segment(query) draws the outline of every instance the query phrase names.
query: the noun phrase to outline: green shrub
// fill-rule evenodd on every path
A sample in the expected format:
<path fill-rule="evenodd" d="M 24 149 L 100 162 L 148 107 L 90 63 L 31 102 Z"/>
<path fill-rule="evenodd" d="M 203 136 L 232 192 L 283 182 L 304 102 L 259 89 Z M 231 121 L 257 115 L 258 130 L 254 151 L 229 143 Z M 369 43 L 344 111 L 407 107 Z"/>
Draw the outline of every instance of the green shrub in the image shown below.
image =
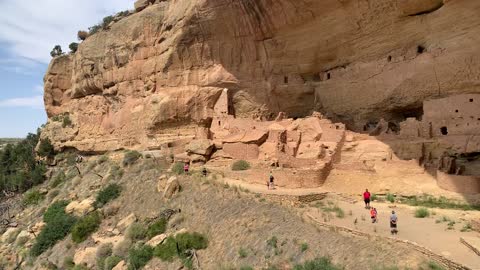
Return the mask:
<path fill-rule="evenodd" d="M 48 224 L 48 223 L 52 223 L 66 215 L 65 210 L 66 206 L 70 203 L 67 201 L 57 201 L 49 206 L 49 207 L 46 211 L 43 216 L 43 221 Z"/>
<path fill-rule="evenodd" d="M 242 248 L 240 248 L 238 252 L 240 258 L 246 258 L 248 255 L 248 253 L 246 249 Z"/>
<path fill-rule="evenodd" d="M 308 244 L 306 243 L 302 243 L 301 246 L 301 252 L 304 252 L 308 250 Z"/>
<path fill-rule="evenodd" d="M 89 214 L 83 218 L 78 221 L 75 225 L 72 230 L 72 240 L 76 243 L 80 243 L 86 240 L 91 234 L 97 230 L 101 223 L 101 218 L 100 214 L 96 211 Z"/>
<path fill-rule="evenodd" d="M 232 165 L 232 170 L 235 171 L 239 171 L 246 170 L 250 169 L 250 165 L 247 161 L 243 160 L 237 160 L 239 161 L 235 161 Z"/>
<path fill-rule="evenodd" d="M 432 261 L 429 261 L 427 264 L 427 269 L 432 270 L 444 270 L 444 268 L 440 266 L 436 263 Z"/>
<path fill-rule="evenodd" d="M 187 257 L 186 252 L 193 249 L 195 250 L 199 250 L 207 248 L 208 244 L 207 238 L 203 235 L 195 232 L 193 233 L 186 233 L 178 234 L 175 238 L 172 236 L 168 237 L 164 242 L 156 247 L 154 251 L 154 255 L 164 261 L 171 261 L 176 255 L 181 259 L 186 259 Z"/>
<path fill-rule="evenodd" d="M 470 210 L 480 210 L 480 204 L 472 205 L 474 204 L 467 204 L 460 202 L 455 201 L 442 196 L 436 198 L 427 194 L 423 194 L 425 195 L 403 198 L 401 202 L 413 206 L 421 206 L 431 208 L 451 209 Z"/>
<path fill-rule="evenodd" d="M 113 245 L 112 243 L 105 243 L 101 245 L 100 245 L 97 250 L 96 253 L 97 269 L 99 269 L 103 270 L 105 267 L 105 263 L 107 258 L 112 255 L 112 251 Z"/>
<path fill-rule="evenodd" d="M 418 218 L 424 218 L 429 216 L 429 212 L 427 208 L 423 207 L 422 207 L 415 209 L 415 217 Z"/>
<path fill-rule="evenodd" d="M 123 169 L 119 168 L 121 167 L 115 164 L 111 167 L 110 172 L 111 176 L 116 180 L 117 180 L 123 177 L 124 172 Z"/>
<path fill-rule="evenodd" d="M 185 174 L 184 173 L 184 164 L 180 162 L 176 162 L 172 167 L 172 172 L 176 174 L 177 175 Z"/>
<path fill-rule="evenodd" d="M 338 267 L 331 263 L 330 259 L 323 257 L 321 258 L 317 258 L 311 261 L 306 262 L 302 265 L 295 265 L 293 269 L 296 270 L 339 270 L 343 268 Z"/>
<path fill-rule="evenodd" d="M 277 246 L 278 240 L 276 236 L 272 236 L 271 238 L 267 240 L 267 246 L 271 247 L 272 248 L 277 248 Z"/>
<path fill-rule="evenodd" d="M 55 45 L 51 52 L 50 53 L 51 57 L 55 57 L 63 55 L 63 53 L 62 49 L 60 45 Z"/>
<path fill-rule="evenodd" d="M 114 246 L 113 251 L 113 255 L 116 256 L 124 258 L 126 258 L 128 257 L 128 253 L 131 248 L 132 244 L 132 241 L 128 239 L 125 239 Z"/>
<path fill-rule="evenodd" d="M 126 236 L 128 239 L 135 240 L 140 240 L 144 239 L 147 233 L 147 231 L 144 225 L 136 222 L 136 223 L 131 224 L 128 228 L 126 232 Z"/>
<path fill-rule="evenodd" d="M 388 193 L 386 197 L 386 200 L 392 203 L 396 202 L 395 201 L 395 196 L 393 194 L 389 193 Z"/>
<path fill-rule="evenodd" d="M 108 161 L 109 160 L 108 156 L 104 155 L 103 155 L 97 160 L 97 164 L 102 164 Z"/>
<path fill-rule="evenodd" d="M 376 194 L 372 194 L 371 197 L 371 201 L 377 201 L 378 200 L 378 196 Z"/>
<path fill-rule="evenodd" d="M 466 223 L 461 230 L 461 232 L 468 232 L 472 230 L 473 229 L 471 224 L 470 223 Z"/>
<path fill-rule="evenodd" d="M 338 218 L 344 218 L 345 216 L 344 210 L 337 205 L 331 205 L 321 208 L 326 212 L 334 212 Z"/>
<path fill-rule="evenodd" d="M 142 154 L 137 151 L 129 151 L 125 153 L 123 161 L 123 166 L 128 166 L 134 164 L 141 156 L 142 158 Z"/>
<path fill-rule="evenodd" d="M 152 224 L 148 226 L 147 232 L 146 236 L 147 234 L 148 239 L 150 239 L 157 235 L 159 235 L 165 232 L 167 227 L 167 220 L 163 218 L 160 218 L 162 219 L 156 221 Z"/>
<path fill-rule="evenodd" d="M 240 270 L 254 270 L 253 267 L 249 266 L 244 266 L 240 267 Z"/>
<path fill-rule="evenodd" d="M 50 188 L 55 188 L 59 186 L 61 184 L 66 180 L 66 176 L 63 170 L 62 170 L 53 178 L 52 179 L 50 183 Z"/>
<path fill-rule="evenodd" d="M 46 157 L 51 158 L 55 156 L 55 152 L 52 144 L 49 138 L 47 138 L 40 141 L 39 147 L 37 153 L 40 157 Z"/>
<path fill-rule="evenodd" d="M 154 255 L 164 261 L 168 261 L 168 262 L 172 261 L 174 257 L 178 255 L 177 248 L 177 243 L 174 237 L 170 236 L 161 244 L 154 248 Z"/>
<path fill-rule="evenodd" d="M 109 202 L 119 197 L 121 193 L 122 187 L 117 184 L 111 184 L 99 191 L 99 193 L 96 198 L 95 205 L 98 208 L 102 207 Z"/>
<path fill-rule="evenodd" d="M 44 198 L 44 195 L 42 194 L 37 190 L 28 190 L 24 195 L 23 200 L 23 204 L 26 206 L 32 205 L 36 205 L 40 203 Z"/>
<path fill-rule="evenodd" d="M 134 248 L 130 250 L 128 258 L 129 263 L 128 268 L 128 270 L 135 270 L 140 269 L 144 266 L 150 261 L 153 256 L 153 248 L 147 245 L 144 245 L 137 248 Z"/>
<path fill-rule="evenodd" d="M 111 256 L 107 258 L 106 257 L 104 264 L 103 270 L 111 270 L 123 259 L 117 256 Z"/>
<path fill-rule="evenodd" d="M 72 53 L 76 53 L 77 49 L 78 51 L 78 46 L 79 44 L 75 42 L 73 42 L 69 44 L 69 48 L 71 52 Z"/>
<path fill-rule="evenodd" d="M 69 215 L 65 213 L 65 208 L 68 202 L 64 201 L 60 201 L 51 205 L 47 210 L 44 215 L 43 219 L 46 223 L 45 227 L 42 229 L 30 251 L 32 256 L 37 256 L 41 254 L 49 248 L 56 244 L 60 240 L 69 234 L 76 221 L 75 217 Z"/>
<path fill-rule="evenodd" d="M 75 264 L 72 257 L 65 257 L 65 258 L 63 262 L 63 268 L 66 269 L 72 269 L 75 265 Z"/>
<path fill-rule="evenodd" d="M 89 270 L 86 266 L 82 265 L 76 265 L 70 270 Z"/>

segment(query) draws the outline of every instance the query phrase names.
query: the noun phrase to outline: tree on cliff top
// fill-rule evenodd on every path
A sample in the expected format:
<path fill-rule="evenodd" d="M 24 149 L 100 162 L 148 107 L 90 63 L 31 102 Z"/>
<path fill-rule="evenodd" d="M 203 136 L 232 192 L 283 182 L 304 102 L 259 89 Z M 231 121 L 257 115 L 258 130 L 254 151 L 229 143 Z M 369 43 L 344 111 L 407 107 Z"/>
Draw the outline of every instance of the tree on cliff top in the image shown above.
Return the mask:
<path fill-rule="evenodd" d="M 55 45 L 51 52 L 50 53 L 51 56 L 54 57 L 60 56 L 64 54 L 63 53 L 62 49 L 60 45 Z"/>
<path fill-rule="evenodd" d="M 75 42 L 71 42 L 73 43 L 70 43 L 69 48 L 71 51 L 71 53 L 76 53 L 77 49 L 78 51 L 78 46 L 79 44 Z"/>

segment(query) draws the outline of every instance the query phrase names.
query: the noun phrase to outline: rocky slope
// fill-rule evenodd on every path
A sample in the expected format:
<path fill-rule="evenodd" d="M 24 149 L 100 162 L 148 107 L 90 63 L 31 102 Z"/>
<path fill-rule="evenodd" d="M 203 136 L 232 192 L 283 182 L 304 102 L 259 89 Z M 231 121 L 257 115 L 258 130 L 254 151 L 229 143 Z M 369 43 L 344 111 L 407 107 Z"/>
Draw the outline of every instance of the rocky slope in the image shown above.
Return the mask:
<path fill-rule="evenodd" d="M 345 122 L 350 129 L 360 130 L 371 120 L 384 119 L 397 122 L 412 116 L 421 117 L 423 100 L 468 93 L 478 93 L 480 84 L 479 23 L 480 2 L 468 0 L 396 0 L 374 1 L 332 0 L 321 1 L 307 0 L 240 0 L 171 0 L 157 2 L 141 10 L 149 1 L 137 1 L 137 12 L 111 25 L 109 30 L 99 32 L 83 42 L 76 54 L 53 59 L 45 77 L 45 104 L 49 117 L 69 112 L 73 125 L 65 129 L 54 123 L 47 127 L 46 136 L 53 137 L 57 147 L 73 147 L 82 151 L 104 151 L 136 146 L 155 148 L 163 142 L 193 136 L 195 124 L 209 125 L 214 105 L 224 88 L 231 90 L 233 110 L 237 117 L 247 117 L 254 114 L 271 117 L 282 111 L 293 117 L 303 117 L 315 110 L 321 111 L 331 118 Z"/>

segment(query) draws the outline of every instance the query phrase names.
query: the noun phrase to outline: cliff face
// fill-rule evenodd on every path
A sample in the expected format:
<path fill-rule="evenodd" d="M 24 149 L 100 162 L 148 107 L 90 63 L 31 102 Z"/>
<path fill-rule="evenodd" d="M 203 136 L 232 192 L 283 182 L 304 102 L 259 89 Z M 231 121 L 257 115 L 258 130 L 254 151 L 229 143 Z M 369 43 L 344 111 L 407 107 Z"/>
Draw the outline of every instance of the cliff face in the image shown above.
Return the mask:
<path fill-rule="evenodd" d="M 332 119 L 344 121 L 350 129 L 360 130 L 369 122 L 382 118 L 397 123 L 408 117 L 421 117 L 423 100 L 480 92 L 480 20 L 480 2 L 469 0 L 387 0 L 383 1 L 321 0 L 169 0 L 154 4 L 113 24 L 108 31 L 102 31 L 84 40 L 76 54 L 53 59 L 45 77 L 45 104 L 49 118 L 67 112 L 74 125 L 64 128 L 52 120 L 46 129 L 45 136 L 55 136 L 56 147 L 73 147 L 83 151 L 103 151 L 136 146 L 153 148 L 173 139 L 191 138 L 197 125 L 209 126 L 216 102 L 226 87 L 231 94 L 232 110 L 237 117 L 263 116 L 271 117 L 282 111 L 293 117 L 302 117 L 320 110 Z"/>

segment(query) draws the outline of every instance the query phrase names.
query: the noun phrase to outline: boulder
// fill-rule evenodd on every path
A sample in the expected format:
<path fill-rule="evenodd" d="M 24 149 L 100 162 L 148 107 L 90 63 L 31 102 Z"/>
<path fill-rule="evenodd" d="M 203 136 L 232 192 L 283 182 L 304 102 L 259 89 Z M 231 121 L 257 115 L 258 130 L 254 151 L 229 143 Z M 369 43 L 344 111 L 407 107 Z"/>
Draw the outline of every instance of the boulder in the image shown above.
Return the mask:
<path fill-rule="evenodd" d="M 169 199 L 173 197 L 180 189 L 180 184 L 177 178 L 178 177 L 173 176 L 168 179 L 163 195 L 163 196 L 165 199 Z"/>
<path fill-rule="evenodd" d="M 125 261 L 123 260 L 121 261 L 113 268 L 111 269 L 114 270 L 127 270 L 127 265 Z"/>
<path fill-rule="evenodd" d="M 76 201 L 74 201 L 67 205 L 65 209 L 66 213 L 81 217 L 86 215 L 94 210 L 94 201 L 91 199 L 86 199 L 80 202 Z"/>
<path fill-rule="evenodd" d="M 157 183 L 157 191 L 161 193 L 161 191 L 162 193 L 166 184 L 165 181 L 166 183 L 167 176 L 165 175 L 163 175 L 159 177 Z"/>
<path fill-rule="evenodd" d="M 29 228 L 29 232 L 35 235 L 35 236 L 39 236 L 38 235 L 44 227 L 45 227 L 46 223 L 42 221 L 43 222 L 39 222 L 35 224 Z"/>
<path fill-rule="evenodd" d="M 167 237 L 167 235 L 165 234 L 161 234 L 159 235 L 158 235 L 149 240 L 146 244 L 151 246 L 154 247 L 155 247 L 163 242 Z"/>
<path fill-rule="evenodd" d="M 205 156 L 196 154 L 190 154 L 190 159 L 192 163 L 198 163 L 196 164 L 200 163 L 203 164 L 207 162 L 207 158 Z"/>
<path fill-rule="evenodd" d="M 121 220 L 117 223 L 116 227 L 118 230 L 123 231 L 127 228 L 132 224 L 137 221 L 137 218 L 135 214 L 133 213 L 131 213 L 131 214 Z"/>
<path fill-rule="evenodd" d="M 88 268 L 91 269 L 95 267 L 96 261 L 96 257 L 97 247 L 88 247 L 81 250 L 76 250 L 75 253 L 73 260 L 76 266 L 77 265 L 84 265 Z"/>
<path fill-rule="evenodd" d="M 28 231 L 24 230 L 23 230 L 17 235 L 16 240 L 16 245 L 19 246 L 24 244 L 30 240 L 31 238 L 32 240 L 32 236 Z"/>
<path fill-rule="evenodd" d="M 185 147 L 185 151 L 190 154 L 194 154 L 206 156 L 212 155 L 211 154 L 214 148 L 214 146 L 213 142 L 207 139 L 200 139 L 196 140 L 193 140 Z"/>
<path fill-rule="evenodd" d="M 139 12 L 146 8 L 152 1 L 150 0 L 137 0 L 136 2 L 135 0 L 134 7 L 136 12 Z"/>
<path fill-rule="evenodd" d="M 8 244 L 13 243 L 16 239 L 20 232 L 20 229 L 16 228 L 8 228 L 6 232 L 2 235 L 1 239 L 3 243 L 7 243 Z"/>
<path fill-rule="evenodd" d="M 178 162 L 189 163 L 190 161 L 190 156 L 186 153 L 180 153 L 182 154 L 178 154 L 174 156 L 174 162 Z"/>

